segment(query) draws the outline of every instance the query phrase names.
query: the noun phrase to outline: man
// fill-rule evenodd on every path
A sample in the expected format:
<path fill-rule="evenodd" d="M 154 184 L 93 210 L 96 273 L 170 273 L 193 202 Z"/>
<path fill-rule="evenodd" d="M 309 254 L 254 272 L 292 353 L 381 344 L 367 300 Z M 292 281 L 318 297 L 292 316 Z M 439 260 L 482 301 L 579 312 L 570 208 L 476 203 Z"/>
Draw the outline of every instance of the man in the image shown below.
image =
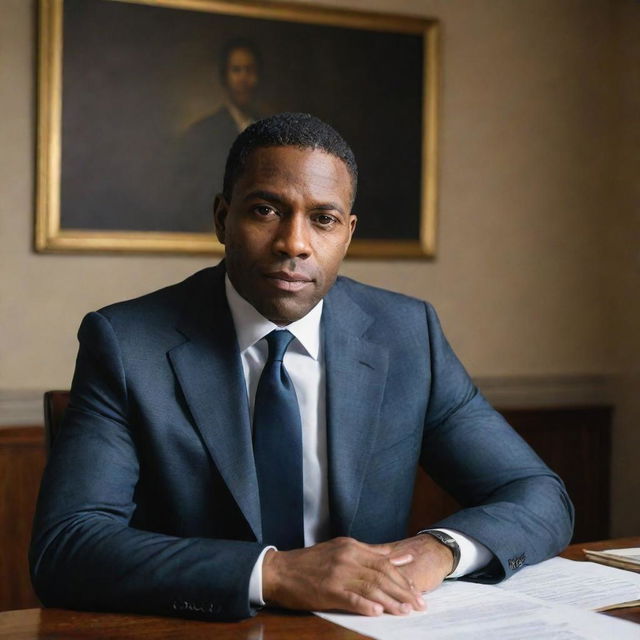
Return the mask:
<path fill-rule="evenodd" d="M 220 83 L 224 91 L 224 102 L 215 112 L 191 125 L 184 135 L 177 152 L 178 165 L 176 171 L 178 206 L 190 208 L 191 215 L 196 214 L 202 219 L 202 228 L 206 229 L 211 224 L 211 204 L 223 177 L 226 154 L 237 135 L 258 118 L 255 100 L 261 69 L 261 57 L 257 48 L 249 39 L 236 38 L 225 43 L 220 53 L 218 74 Z"/>
<path fill-rule="evenodd" d="M 298 609 L 341 609 L 366 615 L 401 614 L 424 607 L 420 592 L 432 589 L 448 576 L 495 582 L 560 551 L 572 534 L 572 508 L 562 484 L 480 395 L 445 340 L 433 310 L 427 303 L 336 277 L 357 222 L 351 211 L 358 173 L 351 149 L 330 126 L 305 114 L 282 114 L 250 126 L 235 142 L 228 157 L 223 192 L 215 201 L 216 232 L 225 249 L 225 261 L 169 288 L 89 314 L 79 330 L 80 346 L 70 406 L 44 476 L 32 541 L 31 564 L 35 588 L 45 605 L 231 619 L 249 616 L 262 604 Z M 424 523 L 431 531 L 405 538 L 416 467 L 419 461 L 465 508 L 439 523 Z"/>

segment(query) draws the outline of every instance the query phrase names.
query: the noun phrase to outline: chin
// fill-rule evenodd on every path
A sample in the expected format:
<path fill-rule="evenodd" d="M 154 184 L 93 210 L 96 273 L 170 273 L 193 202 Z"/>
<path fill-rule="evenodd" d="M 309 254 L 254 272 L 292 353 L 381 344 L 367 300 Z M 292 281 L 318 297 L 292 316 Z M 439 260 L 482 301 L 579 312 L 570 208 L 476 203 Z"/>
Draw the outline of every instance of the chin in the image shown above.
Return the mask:
<path fill-rule="evenodd" d="M 277 325 L 282 326 L 297 321 L 305 315 L 313 308 L 314 304 L 309 305 L 303 304 L 298 305 L 284 304 L 278 304 L 276 305 L 270 305 L 262 314 Z"/>

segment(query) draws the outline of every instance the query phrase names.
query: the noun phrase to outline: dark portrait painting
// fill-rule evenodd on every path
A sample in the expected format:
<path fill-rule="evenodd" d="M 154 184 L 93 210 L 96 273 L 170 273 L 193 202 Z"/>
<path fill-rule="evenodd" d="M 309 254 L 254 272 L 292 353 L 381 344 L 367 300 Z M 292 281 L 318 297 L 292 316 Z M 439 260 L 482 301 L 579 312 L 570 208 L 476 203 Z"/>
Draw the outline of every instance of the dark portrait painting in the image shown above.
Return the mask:
<path fill-rule="evenodd" d="M 98 0 L 41 0 L 40 140 L 37 248 L 41 250 L 216 250 L 212 213 L 214 195 L 222 191 L 225 157 L 236 135 L 257 119 L 282 111 L 310 112 L 334 126 L 352 146 L 359 164 L 360 181 L 354 212 L 360 217 L 353 252 L 357 255 L 429 255 L 433 242 L 435 195 L 435 83 L 435 47 L 432 21 L 352 12 L 342 12 L 275 4 L 233 5 L 201 3 L 202 10 L 187 9 L 179 0 L 153 3 Z"/>

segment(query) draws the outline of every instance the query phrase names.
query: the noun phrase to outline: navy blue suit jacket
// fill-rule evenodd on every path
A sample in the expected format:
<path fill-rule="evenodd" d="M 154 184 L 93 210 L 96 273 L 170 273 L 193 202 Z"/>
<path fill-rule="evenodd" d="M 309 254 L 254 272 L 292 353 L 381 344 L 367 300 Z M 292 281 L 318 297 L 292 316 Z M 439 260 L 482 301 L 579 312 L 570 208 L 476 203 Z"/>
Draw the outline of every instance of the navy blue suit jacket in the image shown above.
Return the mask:
<path fill-rule="evenodd" d="M 43 478 L 31 549 L 32 576 L 38 594 L 46 606 L 197 616 L 213 620 L 249 617 L 248 581 L 262 545 L 258 487 L 253 460 L 248 402 L 235 333 L 224 292 L 224 264 L 197 273 L 178 285 L 87 315 L 79 331 L 80 346 L 69 408 Z M 571 539 L 572 507 L 562 484 L 479 393 L 447 343 L 432 307 L 423 302 L 340 278 L 325 298 L 322 326 L 325 353 L 330 514 L 333 535 L 346 535 L 375 544 L 405 538 L 417 463 L 464 505 L 462 510 L 440 522 L 423 525 L 455 528 L 484 543 L 497 558 L 477 579 L 498 580 L 520 567 L 554 555 Z"/>

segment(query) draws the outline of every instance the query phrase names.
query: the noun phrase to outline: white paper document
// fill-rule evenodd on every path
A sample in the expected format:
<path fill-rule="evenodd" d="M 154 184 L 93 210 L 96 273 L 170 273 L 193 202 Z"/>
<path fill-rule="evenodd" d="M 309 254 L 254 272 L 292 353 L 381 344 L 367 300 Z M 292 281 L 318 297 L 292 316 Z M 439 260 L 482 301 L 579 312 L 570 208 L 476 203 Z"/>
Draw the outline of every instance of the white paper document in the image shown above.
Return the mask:
<path fill-rule="evenodd" d="M 554 558 L 539 564 L 525 568 L 506 581 L 495 586 L 498 588 L 524 594 L 545 600 L 594 610 L 625 602 L 640 600 L 640 574 L 634 573 L 589 562 L 580 562 L 559 558 Z"/>
<path fill-rule="evenodd" d="M 317 613 L 320 617 L 378 640 L 476 640 L 483 637 L 499 638 L 503 640 L 601 640 L 606 637 L 621 640 L 640 640 L 640 625 L 592 612 L 589 608 L 602 606 L 614 596 L 606 594 L 609 587 L 614 589 L 616 602 L 638 598 L 638 585 L 634 583 L 621 585 L 614 581 L 611 575 L 599 577 L 589 569 L 585 571 L 572 565 L 588 565 L 557 558 L 542 564 L 524 569 L 509 580 L 498 586 L 477 584 L 459 581 L 446 582 L 433 592 L 426 594 L 427 610 L 404 616 L 365 617 L 356 615 L 333 613 Z M 553 571 L 563 583 L 562 587 L 550 577 Z M 601 567 L 616 574 L 626 572 Z M 577 583 L 583 583 L 584 589 L 580 590 Z M 518 578 L 517 583 L 509 587 Z"/>

